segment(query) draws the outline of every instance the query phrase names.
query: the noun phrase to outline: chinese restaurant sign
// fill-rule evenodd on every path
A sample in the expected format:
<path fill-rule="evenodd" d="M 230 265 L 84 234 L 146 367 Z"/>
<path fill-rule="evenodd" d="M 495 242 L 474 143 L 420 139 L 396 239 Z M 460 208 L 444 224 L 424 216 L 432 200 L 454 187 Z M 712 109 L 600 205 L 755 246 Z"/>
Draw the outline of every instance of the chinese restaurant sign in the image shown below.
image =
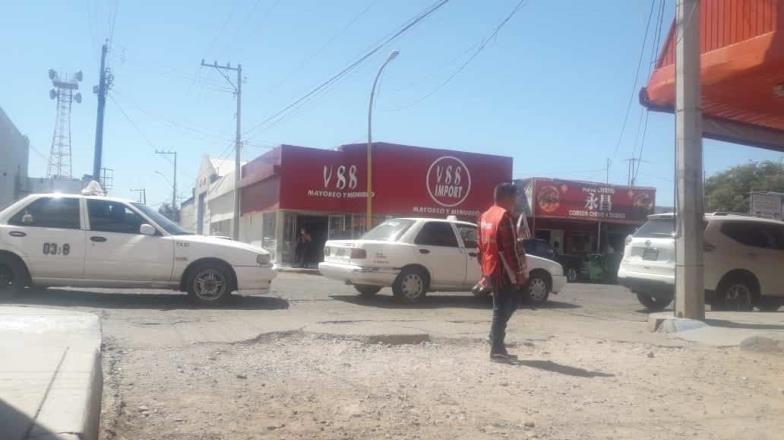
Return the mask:
<path fill-rule="evenodd" d="M 603 221 L 623 223 L 641 223 L 645 221 L 648 215 L 654 213 L 655 201 L 655 189 L 610 185 L 554 179 L 536 179 L 534 203 L 535 215 L 541 217 Z"/>

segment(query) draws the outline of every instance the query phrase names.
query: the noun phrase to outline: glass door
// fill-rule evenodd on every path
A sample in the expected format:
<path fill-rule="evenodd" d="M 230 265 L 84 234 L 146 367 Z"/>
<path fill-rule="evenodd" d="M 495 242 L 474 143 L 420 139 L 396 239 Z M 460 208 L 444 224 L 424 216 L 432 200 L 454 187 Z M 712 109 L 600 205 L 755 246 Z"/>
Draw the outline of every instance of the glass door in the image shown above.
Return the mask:
<path fill-rule="evenodd" d="M 346 226 L 346 216 L 342 215 L 329 215 L 328 234 L 328 240 L 335 240 L 346 239 L 351 238 L 348 230 Z"/>

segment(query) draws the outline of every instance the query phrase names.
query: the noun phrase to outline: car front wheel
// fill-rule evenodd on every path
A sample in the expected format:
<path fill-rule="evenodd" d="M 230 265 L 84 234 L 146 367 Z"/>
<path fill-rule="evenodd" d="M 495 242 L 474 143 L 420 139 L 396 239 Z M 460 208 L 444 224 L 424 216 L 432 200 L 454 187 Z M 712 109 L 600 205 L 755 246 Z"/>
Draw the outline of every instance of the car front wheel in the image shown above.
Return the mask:
<path fill-rule="evenodd" d="M 639 302 L 650 311 L 659 311 L 663 310 L 667 307 L 672 303 L 673 299 L 672 297 L 666 297 L 654 296 L 644 293 L 636 293 Z"/>
<path fill-rule="evenodd" d="M 409 303 L 414 303 L 422 300 L 426 296 L 428 279 L 427 275 L 422 269 L 414 268 L 407 268 L 402 271 L 393 284 L 393 292 L 396 298 Z"/>
<path fill-rule="evenodd" d="M 547 302 L 550 292 L 550 281 L 547 275 L 539 272 L 535 272 L 530 275 L 525 291 L 528 299 L 532 304 L 539 305 Z"/>
<path fill-rule="evenodd" d="M 198 303 L 207 305 L 210 304 L 218 304 L 226 301 L 232 291 L 231 286 L 231 276 L 229 270 L 221 265 L 209 263 L 198 266 L 191 273 L 188 282 L 188 292 L 190 297 Z"/>
<path fill-rule="evenodd" d="M 573 267 L 570 267 L 566 269 L 566 273 L 565 274 L 568 282 L 572 283 L 577 281 L 578 277 L 578 273 L 577 269 Z"/>

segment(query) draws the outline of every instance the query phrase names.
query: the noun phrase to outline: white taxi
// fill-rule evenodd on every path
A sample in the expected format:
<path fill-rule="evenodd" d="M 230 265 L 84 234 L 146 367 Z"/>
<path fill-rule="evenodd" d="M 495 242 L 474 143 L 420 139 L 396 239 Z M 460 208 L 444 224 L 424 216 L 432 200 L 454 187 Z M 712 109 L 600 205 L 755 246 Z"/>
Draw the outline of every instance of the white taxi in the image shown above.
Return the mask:
<path fill-rule="evenodd" d="M 0 293 L 15 293 L 27 286 L 54 286 L 132 288 L 161 288 L 185 291 L 198 303 L 211 304 L 222 302 L 234 291 L 245 293 L 266 293 L 275 274 L 268 251 L 250 245 L 214 237 L 192 235 L 154 210 L 144 205 L 115 198 L 78 195 L 39 194 L 28 196 L 0 212 Z"/>
<path fill-rule="evenodd" d="M 319 271 L 327 278 L 339 280 L 354 286 L 361 295 L 372 296 L 385 287 L 392 287 L 394 295 L 404 301 L 415 302 L 422 299 L 428 291 L 470 291 L 482 275 L 477 260 L 477 229 L 475 224 L 450 219 L 412 218 L 399 218 L 386 221 L 371 230 L 358 240 L 343 240 L 327 241 L 324 252 L 325 261 L 319 264 Z M 528 254 L 529 283 L 527 289 L 529 300 L 535 303 L 546 302 L 551 292 L 558 293 L 566 283 L 562 266 L 557 262 Z"/>

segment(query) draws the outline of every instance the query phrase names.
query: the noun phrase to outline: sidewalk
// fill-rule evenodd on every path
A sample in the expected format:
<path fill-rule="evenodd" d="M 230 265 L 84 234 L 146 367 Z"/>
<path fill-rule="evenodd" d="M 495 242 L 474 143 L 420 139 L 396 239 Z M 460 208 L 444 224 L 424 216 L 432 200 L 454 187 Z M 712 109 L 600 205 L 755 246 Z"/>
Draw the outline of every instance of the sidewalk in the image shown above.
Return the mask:
<path fill-rule="evenodd" d="M 30 307 L 0 307 L 0 360 L 0 438 L 4 440 L 42 439 L 47 440 L 97 440 L 101 406 L 102 384 L 100 323 L 97 316 L 89 313 Z"/>
<path fill-rule="evenodd" d="M 649 315 L 649 330 L 670 334 L 681 339 L 717 347 L 731 347 L 736 346 L 753 351 L 784 353 L 784 313 L 744 312 L 714 312 L 706 311 L 706 317 L 704 321 L 699 321 L 674 317 L 672 313 L 658 313 Z"/>

